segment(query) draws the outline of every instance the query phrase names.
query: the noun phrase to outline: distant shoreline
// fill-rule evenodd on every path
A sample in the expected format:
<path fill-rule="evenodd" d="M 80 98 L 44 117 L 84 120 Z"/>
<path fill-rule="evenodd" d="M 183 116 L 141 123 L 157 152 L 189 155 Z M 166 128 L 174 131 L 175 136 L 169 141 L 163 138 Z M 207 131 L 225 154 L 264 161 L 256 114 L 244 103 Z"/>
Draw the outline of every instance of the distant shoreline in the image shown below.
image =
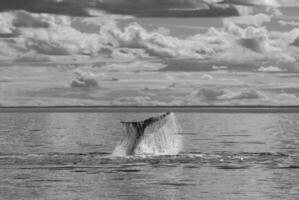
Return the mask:
<path fill-rule="evenodd" d="M 162 112 L 199 113 L 299 113 L 299 106 L 266 106 L 263 105 L 259 106 L 60 106 L 38 107 L 0 107 L 0 113 L 108 113 L 127 112 L 131 112 L 144 113 L 142 112 L 151 113 Z"/>

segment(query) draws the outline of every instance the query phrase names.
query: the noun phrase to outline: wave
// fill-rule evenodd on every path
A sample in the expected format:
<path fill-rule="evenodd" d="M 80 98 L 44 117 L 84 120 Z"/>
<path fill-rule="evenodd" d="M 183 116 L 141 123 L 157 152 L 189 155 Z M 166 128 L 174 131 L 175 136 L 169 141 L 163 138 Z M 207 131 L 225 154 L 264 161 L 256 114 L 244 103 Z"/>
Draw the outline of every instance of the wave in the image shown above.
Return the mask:
<path fill-rule="evenodd" d="M 161 155 L 153 156 L 147 155 L 133 156 L 135 155 L 118 157 L 109 155 L 107 152 L 93 152 L 91 153 L 60 153 L 38 154 L 23 155 L 21 154 L 13 155 L 15 154 L 0 155 L 0 168 L 2 169 L 6 168 L 11 169 L 11 168 L 30 169 L 54 169 L 58 170 L 75 169 L 96 168 L 94 169 L 105 168 L 123 168 L 138 167 L 148 165 L 156 167 L 162 166 L 163 167 L 174 167 L 182 165 L 187 168 L 196 168 L 204 166 L 214 167 L 220 169 L 246 169 L 257 165 L 271 168 L 288 169 L 298 168 L 299 164 L 299 157 L 288 155 L 281 153 L 271 153 L 267 152 L 259 153 L 242 152 L 237 154 L 226 152 L 209 153 L 191 152 L 183 152 L 176 155 Z"/>

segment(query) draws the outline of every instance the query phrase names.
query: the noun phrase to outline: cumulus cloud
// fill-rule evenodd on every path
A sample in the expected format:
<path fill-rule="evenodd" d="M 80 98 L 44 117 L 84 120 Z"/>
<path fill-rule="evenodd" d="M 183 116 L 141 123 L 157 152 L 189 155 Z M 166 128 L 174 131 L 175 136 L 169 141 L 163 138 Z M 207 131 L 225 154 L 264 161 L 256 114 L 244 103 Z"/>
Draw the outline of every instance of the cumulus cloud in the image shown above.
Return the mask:
<path fill-rule="evenodd" d="M 287 20 L 279 20 L 278 23 L 283 26 L 299 26 L 299 21 Z"/>
<path fill-rule="evenodd" d="M 12 15 L 8 13 L 1 13 L 0 16 L 0 34 L 2 35 L 7 34 L 5 35 L 10 34 L 12 34 L 15 30 L 15 29 L 12 23 L 14 19 L 13 15 Z"/>
<path fill-rule="evenodd" d="M 179 99 L 174 99 L 170 101 L 160 100 L 162 99 L 156 100 L 149 96 L 128 96 L 126 97 L 121 97 L 114 100 L 109 104 L 114 105 L 118 105 L 137 106 L 166 106 L 185 105 L 186 103 L 186 101 L 178 98 Z"/>
<path fill-rule="evenodd" d="M 27 12 L 21 11 L 13 11 L 15 12 L 10 12 L 0 13 L 0 37 L 6 37 L 4 38 L 12 37 L 16 37 L 20 35 L 21 34 L 19 28 L 48 28 L 49 24 L 41 19 L 38 18 L 38 15 L 31 14 Z"/>
<path fill-rule="evenodd" d="M 90 88 L 97 87 L 99 86 L 97 80 L 96 81 L 96 76 L 91 72 L 89 71 L 85 72 L 80 70 L 76 70 L 74 71 L 75 79 L 72 81 L 71 86 L 73 88 Z"/>
<path fill-rule="evenodd" d="M 298 35 L 298 30 L 294 30 L 287 33 L 283 32 L 275 32 L 270 31 L 265 27 L 261 27 L 249 26 L 243 27 L 239 26 L 231 21 L 225 19 L 224 24 L 224 30 L 213 29 L 214 34 L 226 41 L 227 46 L 222 52 L 217 55 L 216 59 L 221 60 L 226 60 L 232 62 L 236 61 L 253 63 L 256 62 L 266 61 L 270 63 L 280 62 L 283 63 L 292 63 L 296 62 L 297 58 L 297 54 L 294 50 L 290 45 Z M 234 55 L 238 55 L 237 57 Z"/>
<path fill-rule="evenodd" d="M 12 11 L 8 12 L 4 12 L 0 13 L 0 19 L 1 29 L 9 30 L 8 32 L 15 29 L 22 30 L 22 28 L 42 28 L 47 29 L 45 28 L 50 28 L 51 25 L 59 24 L 64 25 L 69 25 L 70 23 L 69 17 L 65 17 L 52 15 L 42 14 L 37 14 L 31 13 L 24 11 Z M 64 19 L 69 19 L 67 20 Z"/>
<path fill-rule="evenodd" d="M 236 18 L 224 19 L 222 28 L 209 28 L 206 32 L 186 37 L 175 37 L 167 30 L 163 28 L 154 29 L 150 31 L 136 23 L 129 24 L 125 28 L 121 28 L 117 24 L 115 20 L 105 16 L 98 19 L 99 33 L 87 33 L 79 31 L 72 26 L 72 18 L 68 16 L 60 16 L 45 14 L 34 14 L 23 11 L 14 11 L 16 12 L 0 13 L 0 37 L 5 37 L 6 39 L 0 41 L 0 54 L 12 59 L 17 58 L 28 53 L 39 55 L 44 55 L 51 59 L 56 60 L 61 56 L 69 56 L 70 60 L 79 56 L 86 56 L 86 58 L 107 57 L 113 59 L 132 60 L 148 58 L 166 58 L 203 60 L 206 59 L 227 63 L 231 63 L 237 61 L 241 63 L 249 63 L 269 60 L 276 65 L 276 62 L 294 62 L 299 58 L 294 46 L 298 46 L 296 40 L 299 35 L 299 30 L 294 30 L 288 33 L 272 32 L 261 25 L 272 17 L 262 14 Z M 138 66 L 128 65 L 124 67 L 121 65 L 117 64 L 106 68 L 119 70 L 127 68 L 138 71 Z M 152 69 L 159 70 L 161 66 L 154 65 L 151 69 L 145 65 L 141 65 L 139 70 L 144 70 Z M 209 5 L 217 2 L 209 1 Z M 173 2 L 174 7 L 179 5 Z M 164 6 L 171 6 L 171 3 Z M 152 0 L 148 2 L 152 5 Z M 256 69 L 261 65 L 259 64 Z"/>
<path fill-rule="evenodd" d="M 41 29 L 33 31 L 24 31 L 22 35 L 26 40 L 25 44 L 26 48 L 34 50 L 38 53 L 42 54 L 51 55 L 69 55 L 73 54 L 96 55 L 97 53 L 103 45 L 101 45 L 103 38 L 99 35 L 95 33 L 83 33 L 79 31 L 71 26 L 71 19 L 68 17 L 57 17 L 53 19 L 47 16 L 43 16 L 47 22 L 48 21 L 51 26 L 47 29 Z"/>
<path fill-rule="evenodd" d="M 275 99 L 274 97 L 273 102 L 275 102 L 277 104 L 282 105 L 280 104 L 294 105 L 298 105 L 299 101 L 299 97 L 293 94 L 282 93 L 280 94 L 275 96 Z"/>
<path fill-rule="evenodd" d="M 198 90 L 198 91 L 191 94 L 192 97 L 196 97 L 201 99 L 203 101 L 208 102 L 212 102 L 218 100 L 219 97 L 225 94 L 225 91 L 221 89 L 213 88 L 202 88 Z"/>
<path fill-rule="evenodd" d="M 197 58 L 202 58 L 206 54 L 214 52 L 204 41 L 199 38 L 193 37 L 188 38 L 184 39 L 180 39 L 169 35 L 158 30 L 148 31 L 135 22 L 125 28 L 123 31 L 119 29 L 112 29 L 107 32 L 116 42 L 118 47 L 123 48 L 137 49 L 141 49 L 145 50 L 148 55 L 153 56 L 165 58 L 166 57 L 174 57 Z"/>
<path fill-rule="evenodd" d="M 132 97 L 121 97 L 114 100 L 111 104 L 114 105 L 134 105 L 132 106 L 141 105 L 145 106 L 150 105 L 166 105 L 166 103 L 164 102 L 153 100 L 151 97 L 147 96 L 136 96 Z"/>
<path fill-rule="evenodd" d="M 206 87 L 207 88 L 202 88 L 197 91 L 198 92 L 193 92 L 191 95 L 192 98 L 199 98 L 201 101 L 206 102 L 213 103 L 216 101 L 240 100 L 247 100 L 260 99 L 265 97 L 265 95 L 261 93 L 261 92 L 254 89 L 247 88 L 243 89 L 229 89 Z"/>
<path fill-rule="evenodd" d="M 38 55 L 52 56 L 53 59 L 57 59 L 53 56 L 79 55 L 92 56 L 99 55 L 102 48 L 107 48 L 110 46 L 106 46 L 106 39 L 104 34 L 92 33 L 84 33 L 72 27 L 72 19 L 68 16 L 60 16 L 44 14 L 34 14 L 23 11 L 16 11 L 12 12 L 0 13 L 0 38 L 9 38 L 5 40 L 0 40 L 0 46 L 3 46 L 2 50 L 4 55 L 8 55 L 6 59 L 19 59 L 26 54 L 35 52 Z"/>
<path fill-rule="evenodd" d="M 271 66 L 266 67 L 262 66 L 257 70 L 260 72 L 281 72 L 286 71 L 275 66 L 269 65 Z"/>
<path fill-rule="evenodd" d="M 266 22 L 270 22 L 271 20 L 271 16 L 267 15 L 263 13 L 261 13 L 254 15 L 240 16 L 236 17 L 232 17 L 224 20 L 228 20 L 236 24 L 247 25 L 253 25 L 258 27 L 265 23 Z"/>
<path fill-rule="evenodd" d="M 137 59 L 148 58 L 149 56 L 143 49 L 125 48 L 119 47 L 121 48 L 110 48 L 111 52 L 108 55 L 108 57 L 115 58 L 120 58 L 124 60 L 132 60 Z M 102 52 L 102 50 L 100 50 L 100 55 Z"/>
<path fill-rule="evenodd" d="M 237 91 L 225 91 L 227 92 L 223 95 L 219 97 L 219 100 L 233 100 L 235 99 L 240 100 L 245 100 L 258 99 L 263 98 L 266 96 L 259 91 L 252 89 L 243 89 L 245 90 Z"/>
<path fill-rule="evenodd" d="M 198 89 L 199 90 L 190 94 L 186 103 L 192 105 L 200 105 L 204 104 L 215 105 L 233 105 L 238 104 L 249 105 L 247 104 L 254 105 L 259 105 L 263 104 L 272 105 L 297 105 L 299 102 L 299 98 L 298 94 L 288 93 L 281 93 L 280 94 L 281 90 L 269 92 L 270 91 L 260 89 L 256 89 L 249 87 L 239 87 L 223 88 L 215 86 L 209 86 Z"/>

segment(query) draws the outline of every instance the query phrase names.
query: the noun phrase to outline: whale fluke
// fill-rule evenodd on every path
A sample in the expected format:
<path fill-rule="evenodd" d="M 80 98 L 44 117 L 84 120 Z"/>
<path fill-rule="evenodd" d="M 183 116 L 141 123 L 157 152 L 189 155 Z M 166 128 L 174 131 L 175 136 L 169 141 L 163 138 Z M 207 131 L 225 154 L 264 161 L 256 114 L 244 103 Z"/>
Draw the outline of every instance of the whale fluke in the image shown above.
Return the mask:
<path fill-rule="evenodd" d="M 131 122 L 125 121 L 120 122 L 124 125 L 126 134 L 124 138 L 120 143 L 115 149 L 113 155 L 118 156 L 138 155 L 147 154 L 160 154 L 177 154 L 180 142 L 178 138 L 179 127 L 177 124 L 175 117 L 173 113 L 167 112 L 167 113 L 154 117 L 149 118 L 142 121 L 135 121 Z"/>

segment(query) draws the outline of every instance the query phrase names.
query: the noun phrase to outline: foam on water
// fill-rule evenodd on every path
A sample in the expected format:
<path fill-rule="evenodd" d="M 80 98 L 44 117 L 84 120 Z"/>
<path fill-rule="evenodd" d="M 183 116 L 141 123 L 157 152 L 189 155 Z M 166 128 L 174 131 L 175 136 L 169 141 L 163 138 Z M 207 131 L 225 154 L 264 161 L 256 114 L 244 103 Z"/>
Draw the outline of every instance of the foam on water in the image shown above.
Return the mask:
<path fill-rule="evenodd" d="M 148 165 L 155 166 L 177 166 L 181 165 L 187 167 L 194 168 L 202 167 L 200 166 L 211 167 L 221 169 L 241 169 L 260 166 L 264 168 L 279 169 L 295 169 L 299 168 L 299 157 L 287 155 L 280 153 L 246 153 L 246 152 L 235 154 L 224 152 L 220 152 L 216 154 L 181 152 L 176 155 L 165 155 L 127 156 L 119 157 L 109 156 L 108 153 L 88 153 L 84 154 L 80 153 L 76 154 L 71 153 L 59 153 L 23 155 L 0 155 L 0 169 L 10 169 L 14 168 L 27 169 L 55 169 L 59 170 L 70 169 L 95 168 L 104 168 L 108 170 L 112 170 L 116 167 L 144 166 Z"/>
<path fill-rule="evenodd" d="M 181 129 L 177 122 L 176 118 L 174 113 L 171 113 L 157 118 L 159 120 L 156 120 L 143 127 L 146 120 L 142 122 L 128 122 L 124 123 L 125 131 L 125 135 L 123 139 L 116 147 L 112 155 L 117 157 L 132 155 L 138 156 L 149 155 L 177 155 L 181 149 L 182 143 L 182 138 L 178 134 Z"/>

